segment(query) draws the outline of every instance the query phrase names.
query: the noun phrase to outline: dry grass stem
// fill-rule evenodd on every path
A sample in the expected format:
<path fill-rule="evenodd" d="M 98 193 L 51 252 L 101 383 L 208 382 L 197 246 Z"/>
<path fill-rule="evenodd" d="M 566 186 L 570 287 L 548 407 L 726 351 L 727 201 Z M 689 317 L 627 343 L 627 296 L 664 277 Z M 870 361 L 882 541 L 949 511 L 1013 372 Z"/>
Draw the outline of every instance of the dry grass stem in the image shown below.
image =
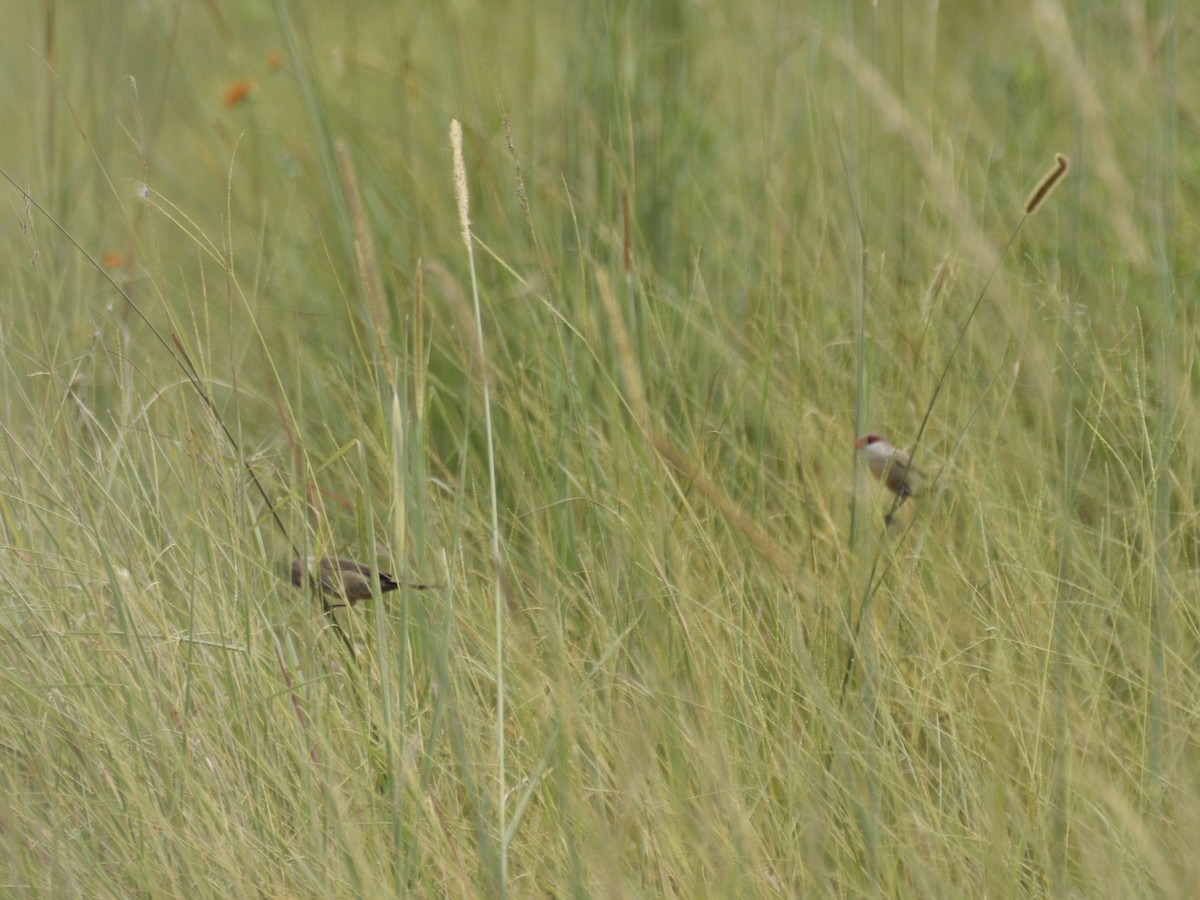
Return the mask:
<path fill-rule="evenodd" d="M 345 203 L 353 231 L 356 263 L 374 333 L 377 349 L 388 383 L 394 387 L 396 383 L 396 369 L 386 342 L 390 332 L 383 284 L 369 224 L 367 220 L 354 165 L 348 146 L 341 137 L 334 143 L 334 153 Z"/>

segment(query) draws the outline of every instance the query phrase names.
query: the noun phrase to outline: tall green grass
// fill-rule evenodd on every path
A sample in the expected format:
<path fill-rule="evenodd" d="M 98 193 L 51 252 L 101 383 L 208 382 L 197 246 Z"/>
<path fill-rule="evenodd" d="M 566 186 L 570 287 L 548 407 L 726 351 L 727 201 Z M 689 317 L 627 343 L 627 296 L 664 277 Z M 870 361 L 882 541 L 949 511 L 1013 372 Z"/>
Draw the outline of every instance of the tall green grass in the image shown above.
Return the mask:
<path fill-rule="evenodd" d="M 1035 3 L 1026 19 L 977 2 L 930 8 L 613 2 L 574 8 L 531 4 L 170 6 L 25 4 L 5 23 L 0 104 L 10 128 L 0 165 L 86 251 L 82 253 L 14 188 L 3 193 L 0 552 L 0 882 L 8 893 L 62 896 L 1195 896 L 1200 825 L 1196 471 L 1200 463 L 1193 342 L 1196 75 L 1183 62 L 1196 14 L 1168 7 Z M 334 612 L 352 655 L 319 604 L 280 577 L 294 545 L 302 552 L 351 555 L 438 587 Z M 911 448 L 936 485 L 884 528 L 889 499 L 855 467 L 853 437 L 867 427 Z M 1072 174 L 1004 252 L 1028 193 L 1058 150 L 1072 157 Z M 456 207 L 449 122 L 462 122 L 470 243 Z M 191 361 L 233 444 L 137 310 Z"/>

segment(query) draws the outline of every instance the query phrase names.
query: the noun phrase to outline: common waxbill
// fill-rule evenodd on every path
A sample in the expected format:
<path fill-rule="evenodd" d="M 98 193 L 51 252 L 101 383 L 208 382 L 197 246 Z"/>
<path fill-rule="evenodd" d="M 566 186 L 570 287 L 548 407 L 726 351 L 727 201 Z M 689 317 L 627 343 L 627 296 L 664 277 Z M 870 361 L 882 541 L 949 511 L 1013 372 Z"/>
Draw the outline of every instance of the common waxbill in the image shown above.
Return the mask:
<path fill-rule="evenodd" d="M 923 473 L 916 467 L 912 465 L 908 454 L 892 445 L 878 434 L 870 433 L 856 439 L 855 448 L 864 452 L 870 472 L 899 497 L 897 507 L 911 496 L 915 496 L 921 491 L 925 479 Z M 886 518 L 890 524 L 891 513 Z"/>
<path fill-rule="evenodd" d="M 309 583 L 322 594 L 342 599 L 353 605 L 372 596 L 372 574 L 375 570 L 368 565 L 344 558 L 324 557 L 318 560 L 308 559 L 310 571 L 306 573 L 304 563 L 298 559 L 292 562 L 290 567 L 291 583 L 299 588 L 303 586 L 307 575 Z M 396 591 L 401 585 L 389 574 L 379 570 L 378 575 L 381 594 Z M 430 586 L 422 584 L 412 584 L 413 589 L 424 590 Z M 310 570 L 315 563 L 315 572 Z"/>

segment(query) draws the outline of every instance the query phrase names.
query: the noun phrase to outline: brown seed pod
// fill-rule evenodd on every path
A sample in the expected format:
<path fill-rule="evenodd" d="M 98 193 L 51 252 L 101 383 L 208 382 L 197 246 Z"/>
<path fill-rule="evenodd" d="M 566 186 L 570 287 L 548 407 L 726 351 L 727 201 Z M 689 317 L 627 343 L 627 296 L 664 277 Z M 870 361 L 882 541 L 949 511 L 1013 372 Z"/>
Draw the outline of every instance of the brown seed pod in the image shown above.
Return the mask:
<path fill-rule="evenodd" d="M 1025 203 L 1024 208 L 1026 215 L 1032 215 L 1044 202 L 1052 191 L 1065 176 L 1069 167 L 1069 159 L 1064 155 L 1058 152 L 1055 157 L 1056 162 L 1054 167 L 1043 176 L 1029 196 Z"/>

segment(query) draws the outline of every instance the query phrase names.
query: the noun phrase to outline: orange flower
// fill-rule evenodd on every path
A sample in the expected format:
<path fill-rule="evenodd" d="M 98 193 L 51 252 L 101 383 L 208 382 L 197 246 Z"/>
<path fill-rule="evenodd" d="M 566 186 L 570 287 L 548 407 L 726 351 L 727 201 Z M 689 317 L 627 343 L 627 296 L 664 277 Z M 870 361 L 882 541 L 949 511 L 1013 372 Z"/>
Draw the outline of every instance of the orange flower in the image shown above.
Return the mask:
<path fill-rule="evenodd" d="M 248 99 L 251 94 L 257 89 L 253 80 L 245 79 L 239 79 L 228 85 L 223 94 L 223 103 L 226 108 L 232 108 Z"/>
<path fill-rule="evenodd" d="M 110 269 L 114 269 L 118 268 L 122 265 L 123 261 L 122 255 L 118 252 L 114 251 L 105 251 L 101 257 L 101 263 L 104 268 Z"/>
<path fill-rule="evenodd" d="M 277 51 L 272 51 L 267 54 L 266 60 L 266 64 L 269 69 L 276 70 L 282 68 L 284 61 L 283 54 Z"/>

